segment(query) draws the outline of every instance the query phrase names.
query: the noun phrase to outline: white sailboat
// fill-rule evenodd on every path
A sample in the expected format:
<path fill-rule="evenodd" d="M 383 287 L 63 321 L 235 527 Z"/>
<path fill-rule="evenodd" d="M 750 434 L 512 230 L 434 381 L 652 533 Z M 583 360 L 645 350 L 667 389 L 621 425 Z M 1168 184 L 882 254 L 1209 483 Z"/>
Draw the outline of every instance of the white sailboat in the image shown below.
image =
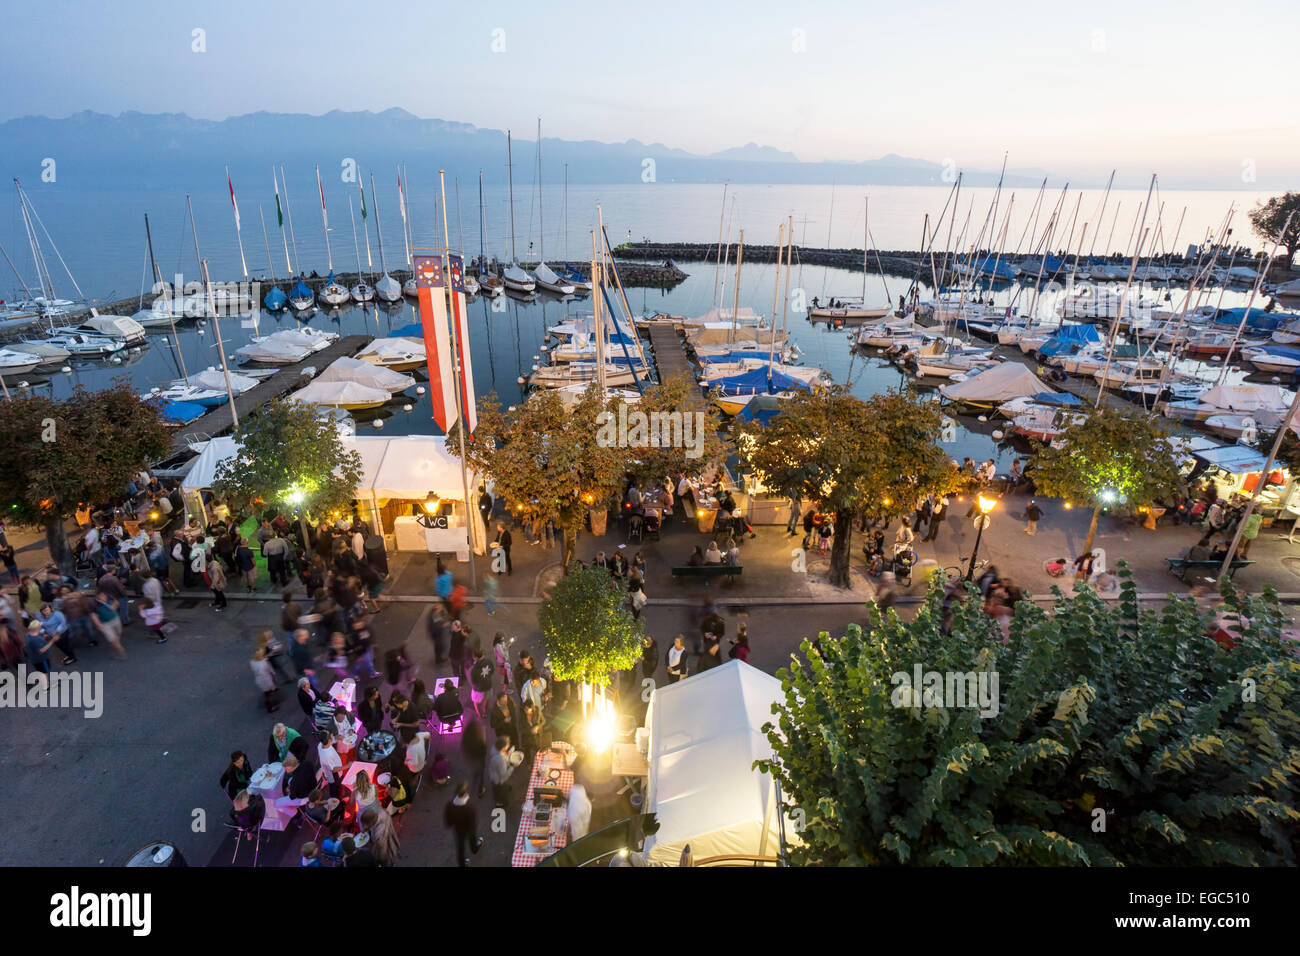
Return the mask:
<path fill-rule="evenodd" d="M 504 293 L 504 283 L 501 277 L 488 273 L 485 249 L 485 239 L 486 225 L 483 196 L 482 174 L 480 170 L 479 177 L 480 217 L 480 249 L 478 283 L 482 293 L 490 298 L 496 298 Z"/>
<path fill-rule="evenodd" d="M 349 196 L 349 208 L 356 253 L 358 281 L 350 288 L 350 296 L 356 301 L 362 303 L 372 301 L 375 296 L 375 290 L 365 279 L 362 274 L 359 253 L 359 247 L 355 225 L 355 218 L 352 201 Z M 363 222 L 365 217 L 363 212 Z"/>
<path fill-rule="evenodd" d="M 426 362 L 426 355 L 424 343 L 402 338 L 377 338 L 358 354 L 356 358 L 374 365 L 398 371 L 404 371 L 423 366 Z"/>
<path fill-rule="evenodd" d="M 411 250 L 411 235 L 408 215 L 406 191 L 407 183 L 404 174 L 404 167 L 398 167 L 398 176 L 399 202 L 403 228 L 405 262 L 408 267 L 412 265 Z M 411 298 L 418 298 L 418 287 L 413 274 L 402 284 L 402 295 Z"/>
<path fill-rule="evenodd" d="M 503 270 L 502 279 L 506 288 L 519 293 L 530 294 L 535 291 L 536 282 L 532 276 L 518 265 L 515 247 L 515 234 L 513 200 L 512 151 L 510 130 L 507 131 L 510 220 L 511 242 L 511 262 Z"/>
<path fill-rule="evenodd" d="M 392 303 L 399 301 L 403 295 L 401 285 L 387 272 L 382 236 L 382 229 L 377 197 L 374 185 L 373 173 L 371 175 L 371 185 L 372 201 L 375 208 L 378 244 L 381 263 L 382 277 L 374 284 L 375 294 L 381 301 Z"/>
<path fill-rule="evenodd" d="M 13 181 L 19 200 L 20 212 L 36 269 L 40 294 L 16 305 L 22 311 L 33 311 L 46 318 L 69 314 L 83 308 L 87 301 L 56 245 L 27 196 L 18 179 L 14 177 Z M 61 298 L 56 294 L 53 282 L 38 235 L 38 227 L 53 251 L 78 296 L 77 301 Z"/>
<path fill-rule="evenodd" d="M 326 205 L 318 165 L 316 173 L 320 198 L 324 233 L 327 249 L 327 262 L 329 270 L 329 274 L 326 286 L 320 291 L 319 296 L 320 301 L 331 307 L 338 307 L 350 300 L 350 294 L 346 287 L 340 284 L 335 280 L 332 262 L 332 250 L 329 238 L 329 229 Z"/>
<path fill-rule="evenodd" d="M 539 116 L 538 123 L 537 160 L 538 166 L 539 230 L 539 263 L 535 270 L 536 284 L 548 291 L 561 295 L 571 295 L 575 293 L 575 286 L 562 278 L 545 262 L 544 247 L 544 202 L 541 151 L 542 144 L 541 129 L 541 121 Z"/>

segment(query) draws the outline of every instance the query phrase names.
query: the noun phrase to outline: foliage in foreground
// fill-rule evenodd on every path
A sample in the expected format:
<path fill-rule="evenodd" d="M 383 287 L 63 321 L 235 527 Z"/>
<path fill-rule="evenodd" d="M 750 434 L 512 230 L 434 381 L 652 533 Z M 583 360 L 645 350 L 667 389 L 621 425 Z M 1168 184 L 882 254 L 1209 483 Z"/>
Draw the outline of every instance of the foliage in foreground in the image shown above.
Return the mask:
<path fill-rule="evenodd" d="M 1283 620 L 1271 589 L 1259 598 L 1236 593 L 1224 582 L 1226 605 L 1243 618 L 1243 641 L 1229 652 L 1207 636 L 1204 614 L 1190 598 L 1174 598 L 1162 609 L 1139 609 L 1132 575 L 1121 563 L 1122 597 L 1110 607 L 1087 588 L 1057 598 L 1051 611 L 1020 601 L 1007 640 L 976 599 L 955 603 L 949 634 L 941 626 L 943 594 L 935 587 L 913 623 L 870 606 L 868 628 L 851 627 L 845 637 L 801 645 L 806 659 L 778 672 L 786 695 L 765 728 L 777 758 L 757 765 L 774 773 L 807 822 L 792 860 L 801 865 L 1296 865 L 1300 824 L 1300 664 L 1293 643 L 1279 636 Z M 894 707 L 891 675 L 926 670 L 998 673 L 1001 710 L 985 720 L 972 709 Z"/>
<path fill-rule="evenodd" d="M 583 681 L 607 687 L 611 670 L 627 670 L 640 659 L 643 628 L 642 621 L 634 618 L 625 605 L 626 595 L 606 569 L 592 567 L 575 569 L 558 581 L 550 597 L 539 609 L 539 623 L 546 653 L 556 679 Z"/>

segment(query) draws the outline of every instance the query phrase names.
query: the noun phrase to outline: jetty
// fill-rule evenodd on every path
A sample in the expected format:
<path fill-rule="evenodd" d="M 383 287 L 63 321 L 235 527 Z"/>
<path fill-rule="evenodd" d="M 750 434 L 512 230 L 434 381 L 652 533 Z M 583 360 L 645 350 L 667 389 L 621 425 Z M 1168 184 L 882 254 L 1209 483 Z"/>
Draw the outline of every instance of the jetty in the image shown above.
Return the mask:
<path fill-rule="evenodd" d="M 372 341 L 372 337 L 365 335 L 348 335 L 340 338 L 327 347 L 306 357 L 300 362 L 283 367 L 254 387 L 234 397 L 235 410 L 242 417 L 304 385 L 340 357 L 353 357 Z M 172 454 L 185 450 L 191 441 L 208 439 L 231 431 L 234 426 L 231 405 L 228 401 L 199 417 L 173 436 Z M 232 369 L 234 375 L 239 369 Z"/>

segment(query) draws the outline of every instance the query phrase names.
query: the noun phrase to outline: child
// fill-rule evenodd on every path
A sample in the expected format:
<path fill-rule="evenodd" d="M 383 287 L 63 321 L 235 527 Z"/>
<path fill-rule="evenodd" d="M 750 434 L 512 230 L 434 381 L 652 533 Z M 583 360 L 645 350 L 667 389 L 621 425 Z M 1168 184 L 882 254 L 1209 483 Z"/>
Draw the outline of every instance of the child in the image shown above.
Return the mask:
<path fill-rule="evenodd" d="M 141 603 L 142 617 L 148 628 L 156 635 L 158 644 L 167 643 L 167 638 L 163 630 L 166 624 L 164 607 L 160 604 L 156 604 L 146 597 Z"/>
<path fill-rule="evenodd" d="M 301 852 L 300 867 L 321 867 L 322 863 L 318 856 L 318 848 L 315 842 L 310 841 L 303 844 L 301 848 Z"/>

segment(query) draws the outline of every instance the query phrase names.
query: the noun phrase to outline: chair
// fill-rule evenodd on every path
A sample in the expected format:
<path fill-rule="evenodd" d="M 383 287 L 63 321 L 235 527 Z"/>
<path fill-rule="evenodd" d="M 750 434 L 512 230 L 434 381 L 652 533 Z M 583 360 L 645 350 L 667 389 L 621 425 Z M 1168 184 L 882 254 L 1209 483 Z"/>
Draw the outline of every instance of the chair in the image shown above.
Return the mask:
<path fill-rule="evenodd" d="M 435 713 L 431 717 L 431 723 L 436 720 L 437 724 L 436 731 L 440 736 L 462 732 L 464 724 L 464 715 L 463 712 L 449 721 L 445 721 Z"/>
<path fill-rule="evenodd" d="M 635 542 L 639 543 L 642 541 L 645 516 L 633 514 L 629 519 L 627 538 L 629 542 Z"/>
<path fill-rule="evenodd" d="M 232 857 L 232 866 L 237 858 L 242 841 L 246 834 L 250 832 L 256 831 L 254 865 L 256 869 L 260 848 L 260 838 L 264 816 L 264 810 L 263 815 L 259 816 L 255 824 L 248 826 L 242 826 L 229 820 L 222 821 L 225 827 L 235 832 L 236 836 L 235 845 L 235 851 Z"/>

